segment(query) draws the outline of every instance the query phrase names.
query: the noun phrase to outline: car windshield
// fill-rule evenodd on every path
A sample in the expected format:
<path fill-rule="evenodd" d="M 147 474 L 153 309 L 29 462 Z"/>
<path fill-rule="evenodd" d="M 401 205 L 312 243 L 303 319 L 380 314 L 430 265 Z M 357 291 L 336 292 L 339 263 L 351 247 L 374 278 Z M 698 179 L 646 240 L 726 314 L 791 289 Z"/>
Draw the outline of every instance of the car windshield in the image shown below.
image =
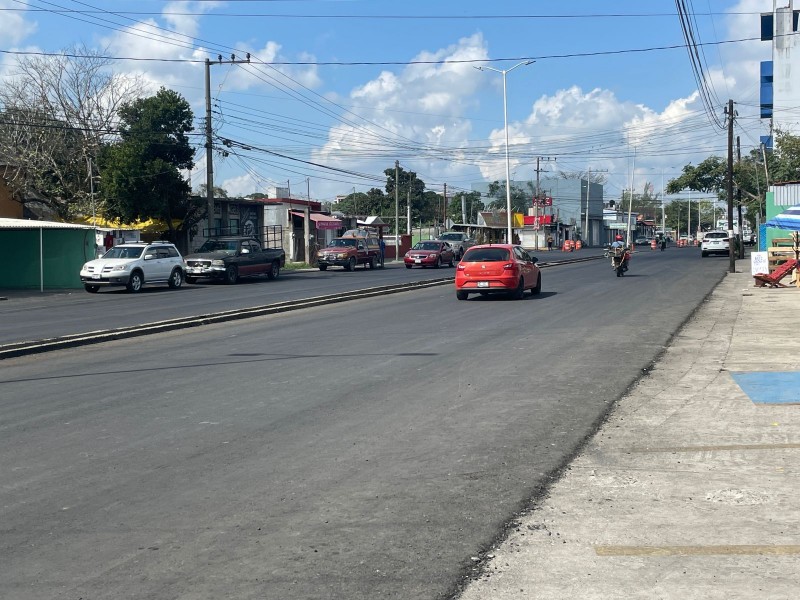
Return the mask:
<path fill-rule="evenodd" d="M 238 240 L 207 240 L 200 248 L 197 252 L 212 252 L 217 251 L 236 252 L 239 246 Z"/>
<path fill-rule="evenodd" d="M 117 246 L 107 251 L 102 257 L 105 259 L 135 259 L 140 257 L 145 247 L 133 247 Z"/>
<path fill-rule="evenodd" d="M 480 248 L 468 250 L 462 259 L 462 262 L 490 262 L 505 261 L 509 260 L 509 250 L 504 248 Z"/>
<path fill-rule="evenodd" d="M 425 241 L 427 242 L 419 242 L 412 248 L 415 250 L 440 250 L 440 244 L 436 242 Z"/>
<path fill-rule="evenodd" d="M 329 245 L 329 246 L 334 248 L 339 247 L 355 247 L 357 243 L 357 239 L 333 239 Z"/>
<path fill-rule="evenodd" d="M 460 241 L 462 238 L 462 234 L 455 233 L 451 233 L 449 234 L 445 234 L 441 235 L 439 239 L 447 241 Z"/>

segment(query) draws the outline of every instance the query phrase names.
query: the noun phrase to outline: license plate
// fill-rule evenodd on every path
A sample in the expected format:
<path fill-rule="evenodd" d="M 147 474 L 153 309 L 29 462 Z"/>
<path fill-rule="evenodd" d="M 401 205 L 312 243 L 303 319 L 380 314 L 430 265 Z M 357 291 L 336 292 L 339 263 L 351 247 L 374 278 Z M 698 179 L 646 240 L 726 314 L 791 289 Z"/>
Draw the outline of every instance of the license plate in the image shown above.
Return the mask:
<path fill-rule="evenodd" d="M 92 275 L 92 277 L 93 280 L 97 280 L 101 279 L 101 276 L 97 274 Z"/>
<path fill-rule="evenodd" d="M 485 288 L 489 287 L 489 282 L 485 281 L 481 281 L 477 282 L 477 287 L 481 288 Z"/>
<path fill-rule="evenodd" d="M 422 260 L 420 259 L 415 259 L 415 263 L 418 264 L 422 262 Z"/>

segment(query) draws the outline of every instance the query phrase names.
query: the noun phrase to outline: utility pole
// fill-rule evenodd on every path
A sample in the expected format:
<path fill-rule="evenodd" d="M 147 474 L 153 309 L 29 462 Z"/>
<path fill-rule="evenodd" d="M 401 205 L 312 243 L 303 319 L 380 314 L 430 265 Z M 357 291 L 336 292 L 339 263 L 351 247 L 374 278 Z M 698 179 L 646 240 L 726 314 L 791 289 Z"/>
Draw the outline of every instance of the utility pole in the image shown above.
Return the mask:
<path fill-rule="evenodd" d="M 399 177 L 398 179 L 399 171 L 399 161 L 396 160 L 395 165 L 395 261 L 399 261 Z"/>
<path fill-rule="evenodd" d="M 733 219 L 733 136 L 735 115 L 733 107 L 733 100 L 730 98 L 726 110 L 728 129 L 728 141 L 727 176 L 726 188 L 727 200 L 727 212 L 729 247 L 729 273 L 735 273 L 735 263 L 736 257 L 734 240 Z"/>
<path fill-rule="evenodd" d="M 206 183 L 207 189 L 208 233 L 209 238 L 212 234 L 212 230 L 214 230 L 214 209 L 213 154 L 212 125 L 211 96 L 210 73 L 210 66 L 213 64 L 241 64 L 250 62 L 250 54 L 247 52 L 245 60 L 237 60 L 235 55 L 231 55 L 231 60 L 223 60 L 221 55 L 218 55 L 217 61 L 213 63 L 208 59 L 205 60 L 205 91 L 206 111 L 205 128 L 206 140 L 205 144 L 206 156 L 206 168 L 207 172 Z"/>
<path fill-rule="evenodd" d="M 443 194 L 443 204 L 442 225 L 442 229 L 444 232 L 447 228 L 446 222 L 447 220 L 447 185 L 448 184 L 444 183 Z"/>
<path fill-rule="evenodd" d="M 549 157 L 541 157 L 537 156 L 536 169 L 536 197 L 533 202 L 534 210 L 534 219 L 537 226 L 536 232 L 534 238 L 535 244 L 534 249 L 539 251 L 539 232 L 542 228 L 539 224 L 539 213 L 538 208 L 541 202 L 540 174 L 542 170 L 540 167 L 540 162 L 554 160 Z"/>
<path fill-rule="evenodd" d="M 407 191 L 407 234 L 412 234 L 411 209 L 411 190 L 413 179 L 409 177 L 409 185 Z"/>
<path fill-rule="evenodd" d="M 742 198 L 742 193 L 741 188 L 738 184 L 736 188 L 737 212 L 738 234 L 738 258 L 743 260 L 744 256 L 743 227 L 742 204 L 741 200 Z M 736 135 L 737 162 L 737 166 L 739 166 L 741 162 L 741 154 L 740 137 Z"/>

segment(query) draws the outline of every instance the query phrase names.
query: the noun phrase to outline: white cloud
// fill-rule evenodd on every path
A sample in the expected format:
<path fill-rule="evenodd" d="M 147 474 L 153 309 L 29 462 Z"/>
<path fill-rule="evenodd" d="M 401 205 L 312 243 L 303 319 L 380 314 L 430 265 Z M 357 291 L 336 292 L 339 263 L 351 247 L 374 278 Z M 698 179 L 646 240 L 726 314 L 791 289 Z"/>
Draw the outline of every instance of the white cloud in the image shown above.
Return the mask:
<path fill-rule="evenodd" d="M 33 34 L 37 29 L 36 23 L 27 19 L 25 11 L 9 10 L 3 10 L 0 14 L 0 38 L 6 48 L 15 46 Z M 20 9 L 20 4 L 11 0 L 0 0 L 0 8 L 5 9 Z"/>

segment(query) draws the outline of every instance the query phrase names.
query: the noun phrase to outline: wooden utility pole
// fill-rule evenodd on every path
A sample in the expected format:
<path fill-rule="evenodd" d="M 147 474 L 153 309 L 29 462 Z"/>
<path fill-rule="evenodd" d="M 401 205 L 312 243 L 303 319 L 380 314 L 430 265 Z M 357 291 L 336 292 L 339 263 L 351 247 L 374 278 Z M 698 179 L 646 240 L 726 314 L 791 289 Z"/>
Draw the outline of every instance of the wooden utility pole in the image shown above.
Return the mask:
<path fill-rule="evenodd" d="M 729 99 L 728 105 L 726 111 L 728 123 L 728 150 L 726 191 L 727 197 L 727 213 L 729 245 L 729 273 L 735 273 L 735 266 L 736 254 L 735 249 L 733 223 L 733 137 L 735 115 L 733 107 L 733 100 Z"/>
<path fill-rule="evenodd" d="M 206 168 L 207 172 L 206 183 L 207 188 L 206 193 L 207 198 L 208 224 L 208 237 L 213 236 L 214 226 L 214 202 L 213 157 L 212 120 L 211 101 L 210 68 L 211 64 L 241 64 L 250 62 L 250 54 L 247 52 L 245 60 L 237 60 L 235 55 L 231 55 L 231 60 L 223 60 L 221 55 L 218 55 L 218 60 L 213 63 L 208 59 L 205 60 L 205 93 L 206 109 L 205 130 L 206 140 L 205 144 L 206 158 Z"/>

